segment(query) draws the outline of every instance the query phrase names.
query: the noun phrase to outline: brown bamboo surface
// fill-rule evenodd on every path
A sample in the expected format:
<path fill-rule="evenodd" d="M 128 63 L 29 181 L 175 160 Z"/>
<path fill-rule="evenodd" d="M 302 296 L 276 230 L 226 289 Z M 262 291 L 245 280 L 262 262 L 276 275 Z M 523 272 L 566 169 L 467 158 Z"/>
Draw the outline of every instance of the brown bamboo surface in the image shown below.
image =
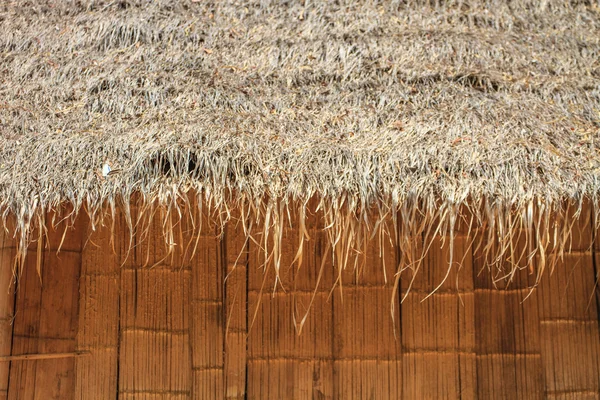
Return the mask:
<path fill-rule="evenodd" d="M 183 219 L 173 230 L 173 250 L 169 255 L 159 210 L 149 225 L 130 237 L 120 217 L 110 226 L 93 228 L 83 213 L 76 221 L 75 230 L 51 229 L 43 240 L 41 278 L 36 271 L 35 242 L 15 292 L 12 271 L 16 249 L 12 237 L 0 233 L 0 398 L 21 399 L 394 399 L 544 399 L 600 399 L 600 331 L 598 321 L 600 297 L 596 287 L 599 244 L 587 246 L 594 234 L 584 220 L 577 222 L 570 250 L 552 272 L 545 274 L 535 292 L 526 259 L 510 285 L 486 268 L 477 248 L 470 246 L 464 227 L 458 226 L 453 246 L 456 263 L 443 285 L 431 292 L 445 278 L 450 251 L 442 236 L 436 238 L 413 282 L 409 270 L 398 281 L 400 289 L 394 298 L 395 269 L 401 254 L 385 240 L 381 248 L 376 237 L 344 271 L 334 264 L 320 215 L 309 216 L 301 266 L 293 262 L 302 231 L 293 228 L 283 233 L 280 280 L 276 288 L 273 266 L 264 271 L 260 236 L 248 241 L 236 210 L 223 235 L 204 218 L 202 230 Z M 583 218 L 592 218 L 587 207 Z"/>

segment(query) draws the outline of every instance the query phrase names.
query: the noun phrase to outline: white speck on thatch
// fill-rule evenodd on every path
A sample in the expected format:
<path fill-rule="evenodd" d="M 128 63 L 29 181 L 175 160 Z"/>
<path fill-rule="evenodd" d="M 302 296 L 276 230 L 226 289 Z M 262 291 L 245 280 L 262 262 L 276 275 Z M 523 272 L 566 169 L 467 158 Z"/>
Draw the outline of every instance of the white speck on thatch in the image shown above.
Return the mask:
<path fill-rule="evenodd" d="M 108 164 L 104 164 L 102 168 L 102 175 L 103 177 L 107 177 L 110 174 L 111 170 L 110 166 Z"/>

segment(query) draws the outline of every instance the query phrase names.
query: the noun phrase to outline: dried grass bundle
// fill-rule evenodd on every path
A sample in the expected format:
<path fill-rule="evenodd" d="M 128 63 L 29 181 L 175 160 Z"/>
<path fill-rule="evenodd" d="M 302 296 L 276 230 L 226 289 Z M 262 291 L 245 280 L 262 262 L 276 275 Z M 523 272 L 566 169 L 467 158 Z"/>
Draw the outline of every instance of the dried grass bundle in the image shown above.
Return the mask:
<path fill-rule="evenodd" d="M 417 272 L 433 238 L 442 234 L 451 244 L 457 224 L 467 224 L 473 247 L 482 250 L 495 277 L 509 279 L 524 260 L 541 259 L 535 272 L 539 278 L 568 248 L 574 221 L 586 200 L 597 208 L 600 183 L 600 9 L 596 2 L 534 1 L 449 1 L 284 3 L 263 1 L 205 3 L 192 1 L 85 1 L 71 2 L 7 2 L 0 7 L 0 96 L 0 208 L 5 227 L 13 216 L 23 258 L 29 244 L 43 236 L 46 213 L 68 203 L 74 211 L 64 216 L 68 225 L 83 210 L 98 224 L 107 214 L 124 213 L 131 234 L 147 225 L 150 218 L 163 218 L 166 242 L 174 245 L 177 220 L 210 211 L 220 226 L 228 221 L 232 207 L 242 208 L 248 240 L 255 240 L 263 249 L 265 266 L 281 269 L 281 239 L 293 216 L 302 232 L 295 263 L 302 264 L 306 212 L 322 212 L 336 269 L 358 268 L 366 240 L 390 241 L 402 250 L 396 276 L 388 278 L 397 285 L 402 271 Z M 133 196 L 145 212 L 141 221 L 131 217 L 130 202 Z M 197 196 L 205 210 L 195 211 L 189 198 Z M 195 252 L 198 243 L 189 243 L 185 251 Z M 527 244 L 525 251 L 515 244 L 523 239 Z M 449 269 L 461 261 L 451 259 Z"/>

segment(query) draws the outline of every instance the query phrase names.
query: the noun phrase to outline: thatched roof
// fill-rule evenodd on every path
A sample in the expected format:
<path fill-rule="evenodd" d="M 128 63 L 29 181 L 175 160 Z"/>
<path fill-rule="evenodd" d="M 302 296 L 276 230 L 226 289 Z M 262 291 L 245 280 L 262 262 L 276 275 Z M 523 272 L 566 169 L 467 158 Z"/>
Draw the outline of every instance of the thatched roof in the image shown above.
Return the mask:
<path fill-rule="evenodd" d="M 476 226 L 501 220 L 514 226 L 533 227 L 532 209 L 564 213 L 564 201 L 596 200 L 600 185 L 600 9 L 596 1 L 497 1 L 320 2 L 236 1 L 211 3 L 199 1 L 48 1 L 8 1 L 0 5 L 0 208 L 6 216 L 17 215 L 21 235 L 30 230 L 30 222 L 46 211 L 68 202 L 93 214 L 107 204 L 117 208 L 135 192 L 154 204 L 173 206 L 184 192 L 197 192 L 219 207 L 241 200 L 252 203 L 319 200 L 338 212 L 343 198 L 349 214 L 373 204 L 383 216 L 391 210 L 414 222 L 414 207 L 452 225 L 459 205 L 474 204 Z M 258 214 L 280 212 L 277 206 L 264 206 Z"/>

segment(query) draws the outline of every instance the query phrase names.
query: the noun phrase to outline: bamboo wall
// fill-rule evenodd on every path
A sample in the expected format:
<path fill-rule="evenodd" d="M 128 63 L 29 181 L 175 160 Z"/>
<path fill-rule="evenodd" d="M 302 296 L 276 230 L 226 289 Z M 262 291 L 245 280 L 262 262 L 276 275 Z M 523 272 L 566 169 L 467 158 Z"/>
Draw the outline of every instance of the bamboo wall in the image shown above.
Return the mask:
<path fill-rule="evenodd" d="M 466 243 L 465 232 L 459 229 L 453 252 L 463 263 L 436 293 L 422 301 L 444 277 L 449 249 L 434 245 L 403 304 L 395 301 L 395 317 L 390 312 L 394 269 L 399 256 L 391 246 L 385 247 L 385 266 L 375 242 L 367 250 L 366 263 L 357 271 L 343 272 L 341 291 L 329 292 L 336 277 L 330 258 L 325 257 L 326 240 L 318 220 L 309 220 L 310 241 L 306 243 L 302 268 L 282 268 L 282 286 L 273 291 L 273 272 L 263 276 L 261 253 L 254 242 L 246 242 L 241 227 L 229 223 L 222 242 L 210 231 L 198 237 L 199 249 L 193 259 L 178 251 L 168 258 L 158 218 L 147 233 L 138 232 L 126 263 L 122 264 L 130 240 L 122 221 L 116 221 L 114 242 L 107 227 L 92 233 L 86 217 L 80 217 L 74 231 L 50 231 L 41 255 L 41 280 L 36 271 L 37 257 L 29 255 L 17 292 L 12 284 L 14 243 L 0 231 L 0 367 L 0 398 L 17 399 L 298 399 L 476 399 L 600 399 L 600 332 L 598 322 L 600 297 L 595 289 L 598 246 L 590 250 L 583 244 L 592 234 L 588 227 L 577 232 L 572 250 L 552 275 L 546 274 L 539 289 L 530 294 L 531 277 L 525 269 L 509 288 L 495 287 L 481 260 Z M 289 231 L 284 238 L 283 267 L 292 263 L 299 238 L 297 231 Z M 297 334 L 293 322 L 303 319 L 323 264 L 324 273 L 301 336 Z M 192 229 L 183 223 L 175 240 L 188 243 Z M 404 296 L 410 276 L 405 276 L 400 283 Z M 62 251 L 55 253 L 62 240 Z"/>

